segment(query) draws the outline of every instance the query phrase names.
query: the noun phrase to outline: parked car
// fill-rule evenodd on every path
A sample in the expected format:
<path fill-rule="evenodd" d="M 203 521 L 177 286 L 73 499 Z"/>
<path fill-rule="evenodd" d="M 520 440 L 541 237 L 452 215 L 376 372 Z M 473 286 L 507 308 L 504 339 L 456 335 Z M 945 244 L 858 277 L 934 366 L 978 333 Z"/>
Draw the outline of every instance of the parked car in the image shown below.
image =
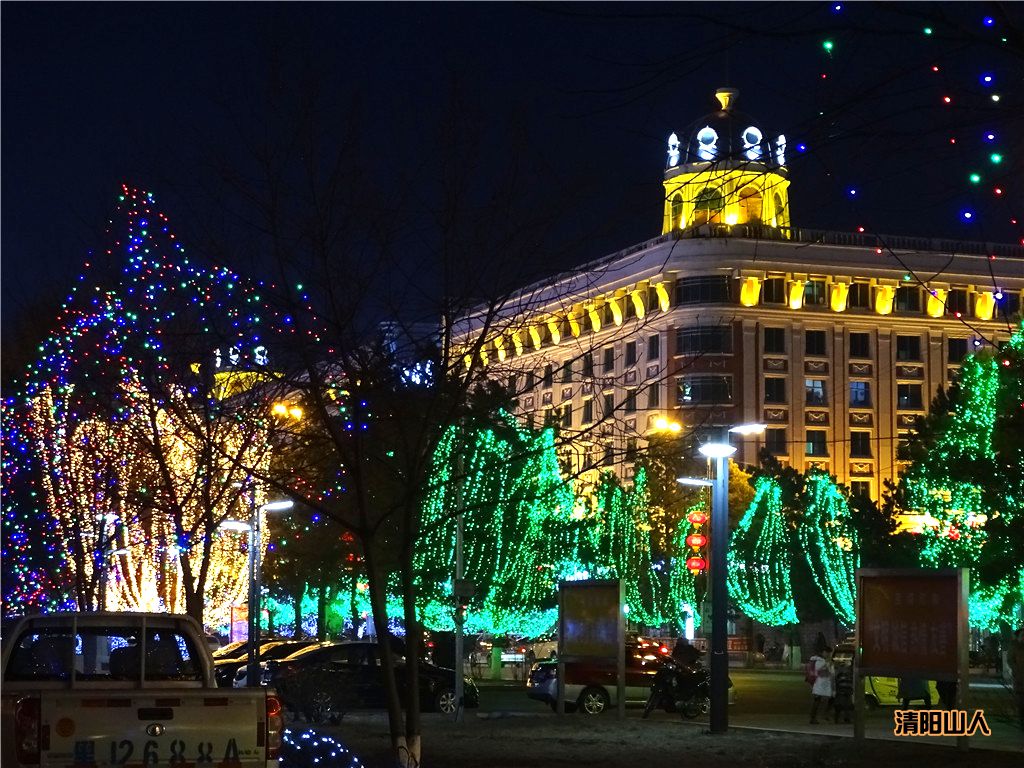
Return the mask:
<path fill-rule="evenodd" d="M 899 678 L 893 677 L 869 676 L 864 678 L 865 701 L 869 707 L 903 705 L 898 695 Z M 853 665 L 855 645 L 852 640 L 848 639 L 837 645 L 833 654 L 833 665 Z M 937 706 L 940 700 L 935 681 L 928 681 L 928 689 L 932 704 Z M 923 701 L 921 698 L 914 701 Z"/>
<path fill-rule="evenodd" d="M 234 687 L 234 680 L 240 668 L 244 673 L 248 660 L 248 643 L 228 656 L 222 655 L 215 658 L 214 662 L 216 679 L 219 687 Z M 270 658 L 281 658 L 311 643 L 312 641 L 272 640 L 261 644 L 256 660 L 264 660 Z"/>
<path fill-rule="evenodd" d="M 567 662 L 565 691 L 566 711 L 580 711 L 587 714 L 599 714 L 617 703 L 617 664 L 615 660 L 603 661 Z M 637 642 L 632 642 L 627 645 L 625 677 L 625 696 L 627 702 L 646 703 L 655 674 L 659 666 L 659 659 L 667 655 L 670 649 L 664 646 L 642 646 Z M 527 697 L 548 703 L 554 711 L 557 707 L 558 663 L 557 659 L 545 659 L 535 663 L 530 671 L 526 684 Z"/>
<path fill-rule="evenodd" d="M 279 693 L 286 708 L 302 715 L 310 722 L 323 722 L 340 717 L 352 709 L 383 708 L 386 702 L 377 643 L 365 641 L 351 641 L 307 649 L 270 666 L 270 683 Z M 419 666 L 420 705 L 423 710 L 452 714 L 455 710 L 455 671 L 421 660 Z M 464 707 L 469 708 L 479 707 L 479 691 L 470 677 L 464 677 Z M 396 681 L 404 706 L 407 702 L 405 683 L 405 658 L 396 650 Z"/>

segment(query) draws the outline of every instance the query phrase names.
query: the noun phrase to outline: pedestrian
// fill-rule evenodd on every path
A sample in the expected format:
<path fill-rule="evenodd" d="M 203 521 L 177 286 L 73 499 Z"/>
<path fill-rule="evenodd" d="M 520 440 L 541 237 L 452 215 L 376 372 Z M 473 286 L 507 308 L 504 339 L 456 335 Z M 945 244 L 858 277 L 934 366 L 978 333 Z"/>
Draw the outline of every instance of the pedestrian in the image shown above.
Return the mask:
<path fill-rule="evenodd" d="M 812 687 L 812 707 L 810 715 L 810 724 L 818 724 L 817 716 L 820 706 L 824 703 L 827 711 L 834 693 L 831 657 L 831 652 L 827 647 L 818 654 L 813 655 L 808 663 L 808 679 L 813 678 Z"/>
<path fill-rule="evenodd" d="M 852 664 L 834 664 L 834 707 L 835 722 L 839 723 L 841 716 L 844 723 L 850 723 L 852 713 L 854 709 L 853 698 L 854 689 Z"/>
<path fill-rule="evenodd" d="M 931 708 L 931 696 L 928 681 L 919 678 L 911 677 L 900 677 L 898 683 L 898 698 L 902 701 L 902 705 L 905 709 L 909 707 L 910 702 L 914 700 L 923 700 L 926 708 Z"/>

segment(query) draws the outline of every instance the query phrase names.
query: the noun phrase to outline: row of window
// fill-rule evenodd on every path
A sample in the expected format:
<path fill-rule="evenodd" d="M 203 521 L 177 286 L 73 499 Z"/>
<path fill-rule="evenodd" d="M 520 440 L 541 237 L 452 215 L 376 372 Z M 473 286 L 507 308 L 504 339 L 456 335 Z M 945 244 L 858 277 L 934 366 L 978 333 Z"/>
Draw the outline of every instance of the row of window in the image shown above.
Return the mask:
<path fill-rule="evenodd" d="M 677 405 L 717 405 L 733 403 L 732 377 L 727 375 L 695 375 L 682 377 L 678 380 Z M 914 383 L 897 383 L 896 388 L 897 408 L 903 410 L 922 410 L 924 405 L 922 384 Z M 784 404 L 788 402 L 786 390 L 787 379 L 782 377 L 765 377 L 764 400 L 765 404 Z M 805 379 L 805 404 L 809 406 L 828 406 L 826 379 Z M 871 396 L 870 381 L 850 381 L 849 386 L 849 407 L 858 408 L 871 407 Z"/>
<path fill-rule="evenodd" d="M 600 400 L 602 417 L 607 418 L 614 414 L 618 406 L 620 413 L 637 413 L 641 397 L 641 391 L 637 389 L 627 389 L 623 401 L 617 404 L 614 393 L 604 393 L 598 398 L 587 398 L 582 401 L 580 412 L 580 425 L 586 425 L 595 422 L 595 400 Z M 575 411 L 572 402 L 566 402 L 552 409 L 553 417 L 560 426 L 568 428 L 575 426 Z M 657 410 L 661 408 L 660 386 L 653 385 L 643 390 L 646 410 Z M 528 423 L 532 426 L 532 413 L 527 414 Z"/>
<path fill-rule="evenodd" d="M 550 362 L 544 368 L 539 377 L 534 371 L 528 371 L 525 375 L 525 391 L 532 391 L 538 383 L 538 377 L 542 387 L 549 388 L 554 385 L 556 366 Z M 624 346 L 624 366 L 628 368 L 638 364 L 641 341 L 628 341 Z M 616 368 L 615 347 L 609 346 L 601 349 L 601 373 L 614 373 Z M 660 361 L 660 334 L 653 334 L 646 339 L 646 359 L 650 362 Z M 580 359 L 580 376 L 589 378 L 595 376 L 595 356 L 593 352 L 585 352 Z M 558 367 L 558 380 L 563 383 L 571 383 L 576 375 L 575 361 L 567 360 Z M 518 392 L 519 377 L 514 373 L 509 380 L 509 389 L 513 392 Z"/>
<path fill-rule="evenodd" d="M 923 360 L 921 337 L 916 335 L 896 335 L 896 360 L 900 362 L 918 362 Z M 849 337 L 849 358 L 872 359 L 870 332 L 850 332 Z M 806 330 L 805 335 L 805 356 L 827 356 L 827 344 L 828 330 Z M 786 354 L 786 329 L 765 327 L 764 332 L 764 353 L 769 354 Z M 959 364 L 968 353 L 968 338 L 952 338 L 947 340 L 947 359 L 949 363 Z"/>
<path fill-rule="evenodd" d="M 828 442 L 828 431 L 821 429 L 806 429 L 805 434 L 805 456 L 810 457 L 829 457 Z M 849 448 L 849 458 L 872 458 L 871 433 L 866 431 L 855 431 L 850 431 Z M 789 455 L 789 446 L 786 429 L 770 427 L 765 432 L 765 448 L 771 453 L 777 455 Z"/>

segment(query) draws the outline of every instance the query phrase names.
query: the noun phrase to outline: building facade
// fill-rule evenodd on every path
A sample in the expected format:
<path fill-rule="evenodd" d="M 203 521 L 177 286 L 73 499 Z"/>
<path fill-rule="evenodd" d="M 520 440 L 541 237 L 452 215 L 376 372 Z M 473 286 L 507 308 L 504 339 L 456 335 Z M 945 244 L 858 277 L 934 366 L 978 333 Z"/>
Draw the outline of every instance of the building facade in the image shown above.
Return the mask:
<path fill-rule="evenodd" d="M 1019 319 L 1024 277 L 1024 248 L 1018 246 L 812 230 L 791 226 L 785 137 L 770 140 L 756 122 L 734 109 L 736 92 L 723 88 L 718 94 L 722 108 L 669 139 L 662 234 L 540 285 L 528 286 L 474 352 L 516 392 L 519 416 L 530 423 L 555 422 L 569 439 L 575 470 L 585 472 L 607 467 L 630 479 L 635 455 L 653 431 L 667 421 L 711 434 L 738 423 L 763 422 L 768 428 L 760 438 L 744 440 L 735 460 L 753 465 L 762 447 L 800 471 L 818 465 L 855 491 L 877 499 L 886 481 L 899 473 L 898 447 L 939 388 L 950 386 L 966 353 L 1006 340 Z"/>

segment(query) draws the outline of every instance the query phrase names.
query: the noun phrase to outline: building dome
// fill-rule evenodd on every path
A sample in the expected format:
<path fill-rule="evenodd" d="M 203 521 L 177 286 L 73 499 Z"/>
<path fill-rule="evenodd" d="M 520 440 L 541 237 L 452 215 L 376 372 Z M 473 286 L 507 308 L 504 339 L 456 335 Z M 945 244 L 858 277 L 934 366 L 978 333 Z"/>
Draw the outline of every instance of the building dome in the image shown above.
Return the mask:
<path fill-rule="evenodd" d="M 715 94 L 722 108 L 695 121 L 678 135 L 673 133 L 669 140 L 667 175 L 682 166 L 707 165 L 723 168 L 736 168 L 756 164 L 767 169 L 775 169 L 785 165 L 785 138 L 772 136 L 756 119 L 734 108 L 739 91 L 729 88 L 719 88 Z"/>

